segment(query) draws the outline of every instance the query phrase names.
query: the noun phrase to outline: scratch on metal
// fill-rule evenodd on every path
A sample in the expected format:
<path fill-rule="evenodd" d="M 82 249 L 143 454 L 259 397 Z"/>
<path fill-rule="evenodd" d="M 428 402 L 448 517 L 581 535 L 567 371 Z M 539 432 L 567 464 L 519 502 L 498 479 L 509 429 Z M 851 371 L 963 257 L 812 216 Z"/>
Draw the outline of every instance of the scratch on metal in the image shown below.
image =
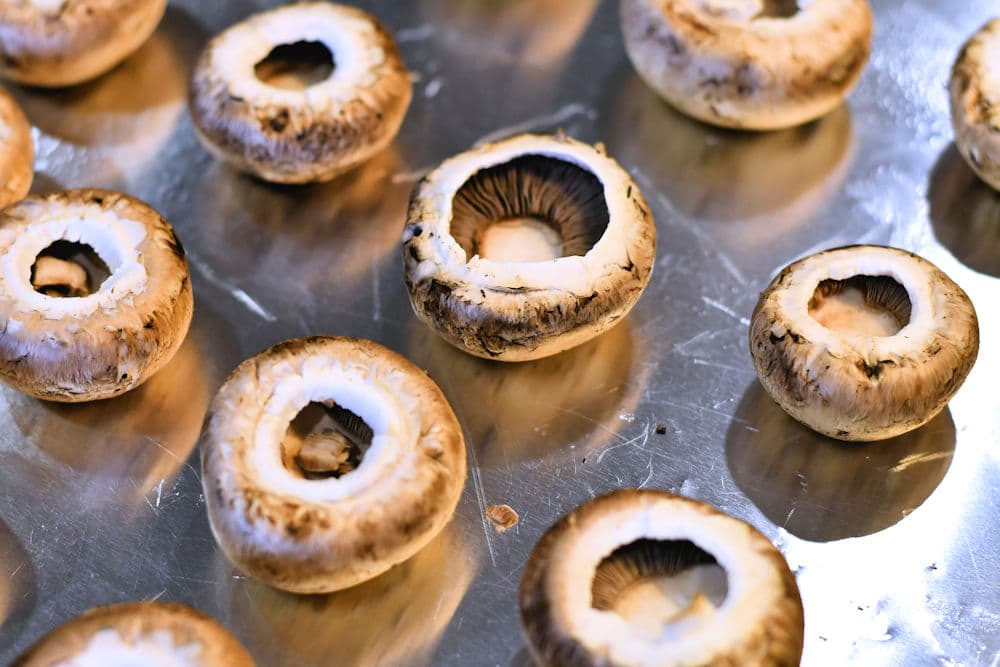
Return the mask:
<path fill-rule="evenodd" d="M 229 283 L 221 278 L 206 264 L 189 252 L 187 256 L 189 263 L 197 269 L 210 283 L 224 291 L 246 307 L 249 311 L 269 322 L 273 322 L 277 320 L 275 316 L 265 309 L 245 291 Z"/>
<path fill-rule="evenodd" d="M 516 134 L 547 128 L 564 122 L 576 116 L 584 116 L 592 120 L 597 119 L 597 112 L 591 108 L 578 103 L 569 103 L 550 114 L 539 115 L 514 124 L 502 127 L 479 138 L 473 145 L 479 146 Z"/>

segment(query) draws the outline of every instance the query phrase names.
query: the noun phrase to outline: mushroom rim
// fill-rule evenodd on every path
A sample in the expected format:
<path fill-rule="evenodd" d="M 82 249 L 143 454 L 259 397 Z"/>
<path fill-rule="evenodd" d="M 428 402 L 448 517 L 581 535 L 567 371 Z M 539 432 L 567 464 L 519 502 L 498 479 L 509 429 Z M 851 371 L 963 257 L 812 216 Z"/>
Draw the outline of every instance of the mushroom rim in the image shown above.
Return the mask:
<path fill-rule="evenodd" d="M 226 430 L 231 426 L 230 420 L 236 416 L 241 422 L 252 418 L 252 435 L 245 447 L 227 441 L 226 446 L 235 449 L 227 458 L 236 460 L 232 464 L 245 466 L 243 474 L 254 481 L 251 486 L 259 491 L 322 505 L 352 498 L 377 486 L 405 462 L 405 454 L 418 445 L 421 428 L 419 414 L 403 405 L 399 394 L 374 377 L 370 365 L 363 365 L 354 360 L 304 352 L 275 364 L 266 361 L 254 363 L 257 379 L 266 372 L 270 377 L 270 394 L 254 410 L 252 416 L 224 413 L 217 427 Z M 324 479 L 306 479 L 287 468 L 282 460 L 282 442 L 290 422 L 310 403 L 331 400 L 360 417 L 373 431 L 372 440 L 357 468 L 341 476 Z M 299 368 L 291 368 L 298 361 Z"/>
<path fill-rule="evenodd" d="M 232 25 L 212 39 L 205 51 L 211 54 L 210 70 L 226 78 L 229 96 L 249 100 L 267 100 L 268 104 L 295 108 L 304 104 L 313 109 L 319 102 L 345 104 L 355 98 L 357 89 L 370 86 L 378 77 L 376 72 L 393 61 L 385 50 L 385 37 L 392 38 L 375 16 L 358 8 L 327 2 L 305 2 L 281 6 L 260 12 Z M 299 42 L 318 42 L 329 50 L 334 66 L 326 79 L 299 90 L 291 90 L 270 85 L 258 78 L 255 69 L 277 47 Z M 194 76 L 198 76 L 201 68 L 197 66 Z"/>
<path fill-rule="evenodd" d="M 143 260 L 142 246 L 149 240 L 151 231 L 146 223 L 105 208 L 95 201 L 54 201 L 29 199 L 9 210 L 19 214 L 26 211 L 30 215 L 16 218 L 13 223 L 0 228 L 0 242 L 13 235 L 13 240 L 0 253 L 0 294 L 4 293 L 17 311 L 36 312 L 46 319 L 85 318 L 100 309 L 113 308 L 116 303 L 131 296 L 137 296 L 149 290 L 149 276 Z M 89 246 L 108 267 L 110 274 L 98 288 L 88 296 L 66 299 L 48 296 L 36 291 L 31 282 L 32 268 L 41 253 L 58 241 L 76 242 Z"/>
<path fill-rule="evenodd" d="M 664 492 L 644 492 L 618 499 L 624 492 L 614 492 L 589 503 L 567 516 L 549 531 L 561 533 L 548 547 L 559 563 L 555 567 L 547 566 L 542 583 L 546 591 L 558 591 L 557 602 L 550 603 L 550 613 L 569 636 L 591 653 L 611 656 L 612 660 L 622 660 L 627 654 L 634 661 L 647 651 L 661 650 L 669 644 L 671 655 L 705 661 L 736 646 L 757 628 L 760 618 L 758 611 L 763 601 L 773 603 L 764 607 L 769 611 L 785 597 L 785 584 L 781 573 L 774 569 L 772 554 L 761 547 L 778 552 L 760 533 L 744 522 L 703 503 Z M 662 540 L 687 540 L 714 558 L 727 575 L 728 590 L 721 606 L 692 623 L 680 615 L 663 626 L 673 627 L 677 632 L 662 632 L 659 639 L 645 635 L 612 610 L 602 611 L 592 607 L 591 584 L 602 561 L 617 549 L 641 539 Z M 719 637 L 734 639 L 720 644 Z"/>
<path fill-rule="evenodd" d="M 813 23 L 820 24 L 836 21 L 840 17 L 838 3 L 831 0 L 811 0 L 803 5 L 802 0 L 796 0 L 796 11 L 788 16 L 770 16 L 758 14 L 748 18 L 737 18 L 709 12 L 699 0 L 668 0 L 665 7 L 658 12 L 665 18 L 685 12 L 693 12 L 702 27 L 708 26 L 723 34 L 715 34 L 716 43 L 725 43 L 726 39 L 739 35 L 774 39 L 785 35 L 798 36 L 802 33 L 804 23 L 807 28 Z M 868 6 L 867 0 L 853 0 L 855 4 L 862 4 Z"/>
<path fill-rule="evenodd" d="M 793 262 L 780 272 L 761 297 L 761 302 L 755 312 L 755 316 L 769 300 L 774 306 L 775 321 L 771 328 L 778 327 L 794 333 L 808 341 L 823 344 L 836 358 L 860 354 L 864 356 L 883 356 L 890 351 L 895 354 L 917 354 L 922 350 L 929 333 L 936 328 L 940 314 L 935 306 L 935 282 L 940 270 L 926 260 L 907 251 L 887 246 L 853 245 L 822 251 Z M 906 292 L 911 304 L 910 320 L 892 336 L 871 336 L 845 333 L 824 326 L 809 313 L 809 303 L 821 282 L 828 280 L 844 281 L 856 276 L 887 277 L 899 284 Z"/>
<path fill-rule="evenodd" d="M 523 290 L 541 290 L 554 289 L 580 293 L 588 292 L 595 278 L 609 265 L 630 264 L 629 247 L 635 235 L 632 222 L 640 214 L 632 198 L 640 198 L 643 211 L 647 210 L 639 190 L 629 174 L 614 160 L 606 155 L 602 145 L 594 146 L 560 135 L 523 134 L 474 148 L 447 159 L 421 180 L 414 192 L 403 240 L 405 245 L 412 243 L 431 246 L 440 272 L 458 282 L 480 284 L 486 278 L 492 283 Z M 554 259 L 534 262 L 499 262 L 476 256 L 470 258 L 452 235 L 453 200 L 459 190 L 479 171 L 503 165 L 525 156 L 537 156 L 567 163 L 591 174 L 600 182 L 608 214 L 607 225 L 597 242 L 584 255 L 562 256 Z M 432 259 L 423 256 L 418 263 Z"/>

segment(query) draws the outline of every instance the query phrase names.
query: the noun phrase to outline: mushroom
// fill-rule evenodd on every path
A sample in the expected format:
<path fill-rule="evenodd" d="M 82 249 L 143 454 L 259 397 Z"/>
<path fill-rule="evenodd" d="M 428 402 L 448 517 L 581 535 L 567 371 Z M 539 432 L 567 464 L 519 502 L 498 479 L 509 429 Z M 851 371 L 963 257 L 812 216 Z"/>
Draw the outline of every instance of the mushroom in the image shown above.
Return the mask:
<path fill-rule="evenodd" d="M 29 197 L 0 213 L 0 377 L 16 388 L 35 397 L 67 403 L 109 398 L 139 386 L 171 359 L 183 341 L 191 322 L 193 302 L 188 269 L 182 246 L 168 222 L 153 209 L 128 195 L 103 190 L 83 189 Z"/>
<path fill-rule="evenodd" d="M 627 173 L 600 146 L 593 147 L 562 136 L 521 135 L 477 148 L 447 160 L 421 180 L 412 196 L 402 242 L 406 282 L 415 313 L 451 344 L 473 355 L 504 361 L 525 361 L 556 354 L 594 338 L 621 320 L 635 304 L 651 277 L 655 252 L 655 226 L 646 201 Z"/>
<path fill-rule="evenodd" d="M 869 441 L 886 439 L 916 429 L 938 415 L 964 381 L 976 359 L 979 346 L 978 320 L 973 305 L 963 290 L 933 264 L 918 256 L 899 249 L 876 246 L 851 246 L 813 254 L 786 267 L 762 293 L 752 317 L 749 333 L 750 353 L 761 383 L 774 400 L 791 416 L 818 432 L 840 440 Z"/>
<path fill-rule="evenodd" d="M 297 593 L 329 592 L 352 586 L 372 578 L 414 555 L 448 522 L 458 502 L 465 479 L 465 445 L 457 419 L 438 388 L 422 371 L 400 356 L 370 341 L 328 337 L 287 340 L 244 362 L 229 376 L 210 407 L 201 441 L 203 481 L 208 514 L 216 540 L 228 559 L 242 570 L 272 586 Z M 320 457 L 313 440 L 306 467 L 299 456 L 309 438 L 295 433 L 300 421 L 339 432 L 358 464 L 345 467 L 339 452 Z"/>
<path fill-rule="evenodd" d="M 621 21 L 628 55 L 640 76 L 669 103 L 686 114 L 713 125 L 766 131 L 799 125 L 820 117 L 838 106 L 857 81 L 870 53 L 872 14 L 866 0 L 812 0 L 808 3 L 786 0 L 621 0 Z"/>
<path fill-rule="evenodd" d="M 29 192 L 33 179 L 34 147 L 31 135 L 31 125 L 14 99 L 4 90 L 0 88 L 0 172 L 3 176 L 3 182 L 0 188 L 0 209 L 24 198 Z"/>
<path fill-rule="evenodd" d="M 64 87 L 85 82 L 104 74 L 136 51 L 154 32 L 165 11 L 168 0 L 21 0 L 0 4 L 0 76 L 24 84 L 43 87 Z"/>
<path fill-rule="evenodd" d="M 764 536 L 747 523 L 723 514 L 709 505 L 663 491 L 624 489 L 588 501 L 558 521 L 537 543 L 525 568 L 520 587 L 521 625 L 534 661 L 541 666 L 620 666 L 728 664 L 739 665 L 799 665 L 803 642 L 803 609 L 795 579 L 780 553 Z"/>
<path fill-rule="evenodd" d="M 272 182 L 295 184 L 327 181 L 365 161 L 389 145 L 398 131 L 413 93 L 410 76 L 389 31 L 373 16 L 359 9 L 326 2 L 305 2 L 292 4 L 255 15 L 217 35 L 204 50 L 193 73 L 190 109 L 197 133 L 208 150 L 236 168 Z"/>
<path fill-rule="evenodd" d="M 175 603 L 135 602 L 93 608 L 57 628 L 45 636 L 13 663 L 12 667 L 45 667 L 68 665 L 75 667 L 105 667 L 109 665 L 174 665 L 186 667 L 254 667 L 254 661 L 239 642 L 213 618 L 187 606 Z"/>
<path fill-rule="evenodd" d="M 953 67 L 949 88 L 950 93 L 952 121 L 958 146 L 962 155 L 977 174 L 994 189 L 1000 190 L 1000 18 L 995 18 L 985 24 L 963 47 Z"/>

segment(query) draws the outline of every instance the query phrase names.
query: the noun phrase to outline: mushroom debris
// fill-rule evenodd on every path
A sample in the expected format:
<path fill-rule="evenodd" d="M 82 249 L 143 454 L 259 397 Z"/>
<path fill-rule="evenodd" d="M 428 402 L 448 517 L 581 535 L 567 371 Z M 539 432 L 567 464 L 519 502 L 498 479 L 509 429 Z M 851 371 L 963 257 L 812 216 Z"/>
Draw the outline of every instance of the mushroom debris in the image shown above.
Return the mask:
<path fill-rule="evenodd" d="M 651 276 L 656 242 L 655 226 L 646 201 L 628 174 L 600 146 L 593 147 L 562 136 L 521 135 L 483 146 L 451 158 L 423 178 L 412 195 L 402 242 L 406 282 L 415 313 L 452 345 L 476 356 L 504 361 L 521 361 L 541 358 L 575 347 L 612 327 L 626 315 L 641 295 Z"/>
<path fill-rule="evenodd" d="M 769 130 L 799 125 L 820 117 L 839 105 L 858 79 L 870 52 L 872 17 L 866 0 L 812 0 L 808 3 L 789 0 L 621 0 L 620 13 L 627 52 L 638 74 L 664 99 L 685 114 L 717 126 L 761 130 Z"/>
<path fill-rule="evenodd" d="M 4 1 L 0 6 L 0 76 L 26 85 L 46 87 L 63 87 L 83 83 L 106 73 L 140 48 L 154 32 L 165 11 L 168 0 L 29 0 L 16 2 Z"/>
<path fill-rule="evenodd" d="M 373 16 L 361 10 L 328 2 L 301 2 L 260 13 L 227 29 L 208 44 L 197 63 L 191 85 L 190 112 L 200 139 L 210 152 L 238 169 L 268 181 L 291 184 L 327 181 L 367 160 L 390 144 L 402 123 L 412 95 L 411 77 L 388 30 Z"/>
<path fill-rule="evenodd" d="M 173 357 L 186 336 L 192 316 L 193 299 L 184 251 L 170 224 L 152 208 L 126 195 L 105 190 L 83 189 L 29 197 L 0 213 L 0 377 L 20 391 L 52 401 L 75 402 L 113 397 L 141 385 Z"/>
<path fill-rule="evenodd" d="M 184 605 L 173 603 L 149 602 L 134 602 L 94 608 L 60 626 L 42 638 L 13 663 L 13 667 L 47 667 L 69 665 L 76 667 L 106 667 L 110 665 L 158 665 L 176 667 L 253 667 L 255 663 L 245 649 L 227 630 L 211 617 Z"/>
<path fill-rule="evenodd" d="M 4 179 L 0 187 L 0 208 L 5 207 L 25 197 L 29 192 L 33 179 L 34 147 L 31 135 L 31 125 L 14 99 L 5 91 L 0 88 L 0 172 Z"/>
<path fill-rule="evenodd" d="M 995 18 L 984 25 L 963 47 L 953 67 L 949 88 L 950 93 L 952 121 L 959 150 L 970 166 L 985 182 L 995 189 L 1000 190 L 1000 18 Z"/>
<path fill-rule="evenodd" d="M 750 352 L 761 383 L 774 400 L 795 419 L 825 435 L 843 440 L 871 441 L 893 437 L 921 426 L 938 414 L 965 380 L 976 359 L 979 346 L 979 328 L 974 306 L 963 290 L 933 264 L 907 251 L 879 246 L 853 246 L 826 251 L 801 259 L 782 270 L 760 297 L 752 316 L 749 334 Z"/>
<path fill-rule="evenodd" d="M 520 586 L 521 625 L 536 665 L 628 666 L 729 664 L 748 665 L 798 665 L 803 645 L 803 609 L 796 582 L 782 556 L 766 538 L 749 525 L 702 503 L 661 491 L 625 489 L 589 501 L 562 518 L 544 534 L 528 560 Z"/>
<path fill-rule="evenodd" d="M 207 510 L 214 535 L 227 558 L 245 572 L 277 588 L 298 593 L 330 592 L 359 584 L 410 558 L 440 532 L 455 510 L 466 476 L 464 439 L 455 416 L 439 389 L 422 371 L 403 358 L 371 341 L 319 337 L 286 341 L 242 363 L 227 380 L 212 403 L 200 443 Z"/>

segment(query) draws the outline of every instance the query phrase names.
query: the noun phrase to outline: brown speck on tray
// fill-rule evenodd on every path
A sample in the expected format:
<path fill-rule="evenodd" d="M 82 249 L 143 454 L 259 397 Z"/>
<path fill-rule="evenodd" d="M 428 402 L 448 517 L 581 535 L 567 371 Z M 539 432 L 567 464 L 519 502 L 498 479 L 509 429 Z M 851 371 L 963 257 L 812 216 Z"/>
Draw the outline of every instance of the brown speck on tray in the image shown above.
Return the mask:
<path fill-rule="evenodd" d="M 517 512 L 507 504 L 500 505 L 488 505 L 485 511 L 485 517 L 491 522 L 498 533 L 503 533 L 517 525 L 519 521 L 519 516 Z"/>

